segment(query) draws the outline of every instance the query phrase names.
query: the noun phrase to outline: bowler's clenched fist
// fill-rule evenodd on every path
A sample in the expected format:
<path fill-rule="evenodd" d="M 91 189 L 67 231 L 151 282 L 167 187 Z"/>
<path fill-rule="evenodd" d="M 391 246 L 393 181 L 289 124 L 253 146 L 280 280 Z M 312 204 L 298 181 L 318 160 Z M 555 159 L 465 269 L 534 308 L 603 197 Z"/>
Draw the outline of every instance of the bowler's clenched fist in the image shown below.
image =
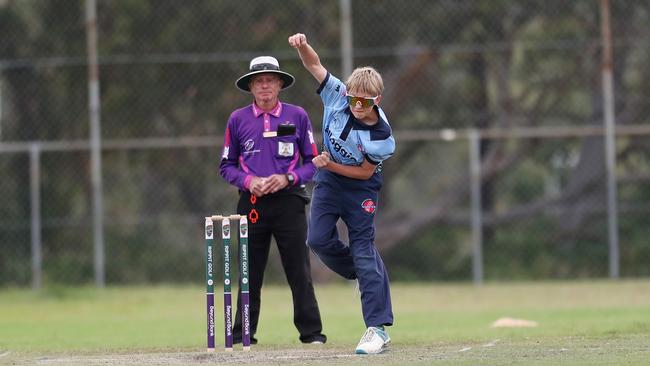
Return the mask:
<path fill-rule="evenodd" d="M 295 48 L 299 48 L 307 44 L 307 38 L 305 34 L 300 33 L 296 33 L 288 38 L 288 41 L 291 46 Z"/>

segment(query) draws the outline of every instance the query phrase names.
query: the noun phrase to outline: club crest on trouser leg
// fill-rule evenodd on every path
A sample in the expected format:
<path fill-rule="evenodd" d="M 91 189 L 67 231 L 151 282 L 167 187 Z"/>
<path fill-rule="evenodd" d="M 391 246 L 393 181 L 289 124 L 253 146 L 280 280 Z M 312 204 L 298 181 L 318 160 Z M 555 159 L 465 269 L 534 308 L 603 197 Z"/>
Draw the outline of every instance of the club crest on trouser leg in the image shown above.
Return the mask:
<path fill-rule="evenodd" d="M 373 214 L 376 210 L 376 206 L 375 202 L 371 199 L 365 199 L 361 204 L 361 208 L 366 212 L 370 214 Z"/>

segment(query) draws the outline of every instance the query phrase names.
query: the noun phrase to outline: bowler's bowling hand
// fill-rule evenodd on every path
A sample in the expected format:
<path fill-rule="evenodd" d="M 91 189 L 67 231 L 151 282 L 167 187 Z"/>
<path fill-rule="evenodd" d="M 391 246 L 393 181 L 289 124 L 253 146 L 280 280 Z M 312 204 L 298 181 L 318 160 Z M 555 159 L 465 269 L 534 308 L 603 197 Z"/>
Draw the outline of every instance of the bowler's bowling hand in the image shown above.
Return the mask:
<path fill-rule="evenodd" d="M 307 44 L 307 38 L 305 34 L 300 33 L 296 33 L 288 38 L 288 41 L 290 45 L 294 48 L 299 48 Z"/>

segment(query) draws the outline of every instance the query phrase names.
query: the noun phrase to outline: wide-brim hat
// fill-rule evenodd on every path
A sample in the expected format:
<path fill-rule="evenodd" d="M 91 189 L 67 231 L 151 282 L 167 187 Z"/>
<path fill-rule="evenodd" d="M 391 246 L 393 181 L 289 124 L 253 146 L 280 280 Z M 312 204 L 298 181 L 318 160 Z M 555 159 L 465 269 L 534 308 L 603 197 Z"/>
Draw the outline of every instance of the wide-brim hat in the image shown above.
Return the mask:
<path fill-rule="evenodd" d="M 279 63 L 276 58 L 269 56 L 260 56 L 253 59 L 250 63 L 249 72 L 239 78 L 236 82 L 236 86 L 241 90 L 250 93 L 249 83 L 252 76 L 263 73 L 274 73 L 281 77 L 284 82 L 282 88 L 285 89 L 293 85 L 295 78 L 290 74 L 280 70 Z"/>

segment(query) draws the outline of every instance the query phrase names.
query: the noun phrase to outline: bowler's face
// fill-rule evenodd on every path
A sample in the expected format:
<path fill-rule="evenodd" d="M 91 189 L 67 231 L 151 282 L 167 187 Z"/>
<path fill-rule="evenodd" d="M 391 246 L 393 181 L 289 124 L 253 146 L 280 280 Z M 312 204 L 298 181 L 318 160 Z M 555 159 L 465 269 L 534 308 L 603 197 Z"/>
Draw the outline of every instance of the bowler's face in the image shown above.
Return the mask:
<path fill-rule="evenodd" d="M 281 78 L 275 74 L 271 73 L 263 73 L 255 75 L 252 77 L 249 85 L 251 92 L 258 103 L 259 104 L 274 102 L 277 98 L 283 84 L 283 82 Z"/>
<path fill-rule="evenodd" d="M 377 120 L 377 116 L 374 111 L 374 105 L 380 104 L 381 96 L 376 96 L 366 93 L 354 90 L 353 92 L 352 90 L 348 93 L 356 97 L 367 98 L 371 99 L 377 97 L 375 100 L 373 105 L 365 106 L 361 103 L 356 103 L 349 105 L 350 110 L 355 118 L 364 122 L 374 122 Z"/>

